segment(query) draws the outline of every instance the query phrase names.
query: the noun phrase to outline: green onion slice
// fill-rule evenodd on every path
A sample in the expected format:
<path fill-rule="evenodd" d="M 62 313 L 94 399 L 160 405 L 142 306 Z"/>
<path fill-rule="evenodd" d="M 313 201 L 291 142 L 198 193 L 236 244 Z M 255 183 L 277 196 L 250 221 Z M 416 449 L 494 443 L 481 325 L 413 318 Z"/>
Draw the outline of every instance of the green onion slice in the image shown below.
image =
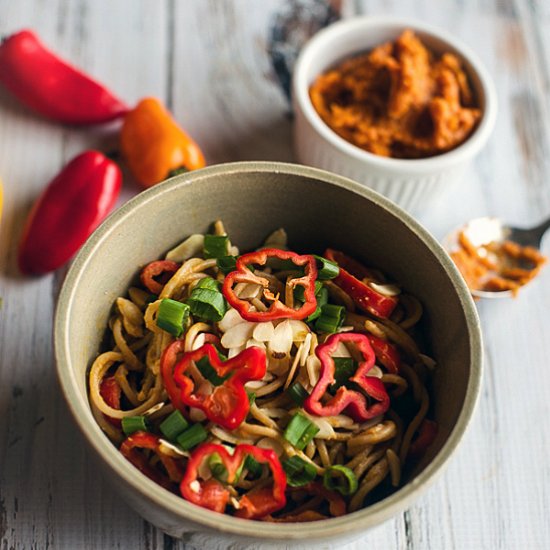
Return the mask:
<path fill-rule="evenodd" d="M 190 426 L 188 422 L 183 415 L 179 410 L 175 410 L 160 424 L 159 428 L 161 432 L 169 441 L 174 442 L 178 439 L 176 438 Z"/>
<path fill-rule="evenodd" d="M 214 452 L 208 459 L 208 465 L 213 477 L 222 482 L 226 482 L 228 478 L 228 472 L 226 467 L 223 463 L 219 454 Z"/>
<path fill-rule="evenodd" d="M 302 450 L 313 438 L 319 431 L 319 428 L 305 416 L 298 412 L 292 418 L 285 430 L 284 435 L 286 440 L 299 450 Z"/>
<path fill-rule="evenodd" d="M 220 283 L 216 280 L 211 277 L 202 277 L 199 281 L 194 288 L 193 292 L 197 289 L 207 289 L 216 291 L 220 291 Z"/>
<path fill-rule="evenodd" d="M 203 244 L 204 254 L 205 258 L 220 258 L 228 255 L 229 244 L 229 240 L 227 236 L 223 235 L 216 235 L 206 234 L 204 237 L 204 246 Z"/>
<path fill-rule="evenodd" d="M 124 433 L 128 436 L 135 432 L 140 431 L 148 431 L 147 419 L 143 416 L 135 416 L 133 417 L 128 417 L 122 418 L 121 423 Z"/>
<path fill-rule="evenodd" d="M 236 264 L 237 256 L 226 256 L 218 257 L 216 262 L 218 268 L 222 273 L 227 274 L 231 272 L 236 270 Z"/>
<path fill-rule="evenodd" d="M 178 301 L 166 298 L 162 300 L 159 306 L 156 319 L 157 326 L 176 337 L 180 337 L 184 330 L 184 325 L 186 324 L 189 317 L 190 309 L 189 305 Z"/>
<path fill-rule="evenodd" d="M 256 399 L 256 393 L 252 391 L 247 390 L 246 392 L 248 397 L 250 407 L 251 406 L 254 404 L 254 403 Z"/>
<path fill-rule="evenodd" d="M 311 464 L 296 455 L 282 461 L 282 466 L 286 473 L 288 485 L 292 487 L 298 487 L 309 484 L 316 476 L 316 468 Z"/>
<path fill-rule="evenodd" d="M 214 368 L 209 361 L 208 357 L 205 356 L 195 363 L 202 376 L 210 382 L 215 386 L 220 386 L 232 375 L 228 374 L 223 377 L 219 376 Z"/>
<path fill-rule="evenodd" d="M 315 329 L 321 331 L 321 332 L 332 333 L 336 332 L 343 324 L 345 317 L 345 307 L 331 304 L 326 304 L 321 307 L 321 314 L 317 319 L 315 323 Z"/>
<path fill-rule="evenodd" d="M 357 491 L 358 486 L 358 482 L 357 478 L 352 470 L 342 465 L 334 465 L 326 469 L 323 478 L 323 483 L 326 488 L 330 490 L 334 490 L 345 496 L 351 495 Z"/>
<path fill-rule="evenodd" d="M 250 476 L 254 479 L 260 477 L 262 473 L 263 469 L 262 464 L 256 460 L 253 456 L 247 455 L 244 461 L 244 468 L 249 471 Z"/>
<path fill-rule="evenodd" d="M 294 299 L 302 302 L 305 302 L 305 287 L 301 285 L 299 285 L 294 288 Z M 323 287 L 322 283 L 318 281 L 315 281 L 315 296 L 317 296 Z"/>
<path fill-rule="evenodd" d="M 336 278 L 339 274 L 339 266 L 334 262 L 322 257 L 317 255 L 313 255 L 316 261 L 318 271 L 317 276 L 319 280 L 326 280 Z"/>
<path fill-rule="evenodd" d="M 309 395 L 308 393 L 300 382 L 296 382 L 290 386 L 287 391 L 288 396 L 299 406 L 301 407 L 304 401 Z"/>
<path fill-rule="evenodd" d="M 333 357 L 335 367 L 334 374 L 334 383 L 330 386 L 329 390 L 333 392 L 342 386 L 349 382 L 350 377 L 354 375 L 357 369 L 357 363 L 350 357 Z"/>
<path fill-rule="evenodd" d="M 209 288 L 199 287 L 198 284 L 193 291 L 187 301 L 193 315 L 204 319 L 217 322 L 221 320 L 227 311 L 227 304 L 222 294 L 219 290 L 213 290 Z M 211 279 L 216 285 L 216 282 Z"/>
<path fill-rule="evenodd" d="M 178 436 L 176 440 L 178 445 L 184 450 L 189 450 L 207 439 L 208 434 L 204 427 L 199 423 L 193 425 Z"/>
<path fill-rule="evenodd" d="M 323 285 L 316 296 L 317 302 L 317 306 L 315 311 L 306 318 L 306 322 L 311 322 L 317 319 L 321 315 L 322 307 L 328 303 L 328 299 L 329 295 L 328 289 Z"/>

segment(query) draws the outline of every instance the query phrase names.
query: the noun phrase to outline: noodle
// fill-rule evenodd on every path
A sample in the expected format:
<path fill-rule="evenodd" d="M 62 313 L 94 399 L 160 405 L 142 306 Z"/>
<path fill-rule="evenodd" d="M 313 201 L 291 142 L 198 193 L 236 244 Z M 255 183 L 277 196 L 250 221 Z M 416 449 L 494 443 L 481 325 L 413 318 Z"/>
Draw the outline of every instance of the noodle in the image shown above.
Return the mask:
<path fill-rule="evenodd" d="M 89 373 L 89 394 L 92 412 L 99 426 L 117 447 L 126 442 L 127 418 L 144 416 L 149 432 L 159 438 L 156 452 L 134 449 L 130 461 L 137 455 L 157 477 L 166 477 L 165 487 L 180 480 L 193 453 L 165 435 L 160 426 L 179 410 L 191 427 L 200 424 L 207 442 L 225 446 L 230 451 L 242 443 L 271 450 L 283 465 L 291 458 L 315 473 L 314 485 L 287 488 L 287 506 L 261 519 L 276 521 L 312 521 L 360 509 L 373 489 L 382 484 L 384 495 L 399 487 L 414 461 L 407 455 L 431 407 L 427 384 L 435 363 L 415 339 L 422 316 L 422 304 L 413 296 L 402 293 L 380 271 L 368 268 L 365 284 L 395 297 L 396 307 L 387 319 L 362 312 L 354 299 L 333 280 L 319 280 L 331 305 L 344 311 L 336 333 L 344 334 L 332 356 L 356 366 L 365 362 L 363 349 L 346 341 L 347 335 L 382 339 L 384 349 L 394 347 L 400 363 L 389 371 L 383 358 L 377 357 L 364 379 L 384 388 L 389 399 L 383 410 L 365 417 L 352 415 L 350 407 L 325 415 L 313 414 L 296 392 L 311 396 L 326 371 L 317 350 L 331 341 L 331 335 L 318 329 L 315 320 L 290 317 L 251 321 L 225 302 L 226 312 L 215 321 L 199 316 L 188 304 L 205 283 L 222 285 L 226 277 L 213 258 L 188 257 L 175 272 L 156 277 L 158 297 L 137 285 L 130 288 L 127 297 L 117 297 L 104 342 L 110 342 L 92 364 Z M 202 350 L 206 344 L 214 347 L 219 356 L 220 366 L 252 348 L 265 351 L 265 372 L 243 383 L 249 401 L 245 418 L 232 429 L 212 418 L 200 405 L 185 406 L 176 399 L 164 377 L 172 375 L 175 389 L 183 375 L 192 383 L 189 391 L 198 399 L 209 400 L 225 412 L 238 405 L 228 388 L 234 372 L 196 360 L 181 360 Z M 294 281 L 304 274 L 286 263 L 267 262 L 250 270 L 251 275 L 232 286 L 235 295 L 257 313 L 269 312 L 273 303 L 279 301 L 292 312 L 300 308 L 306 299 Z M 229 494 L 228 512 L 238 512 L 240 499 L 250 491 L 269 491 L 274 482 L 270 468 L 243 463 L 242 472 L 232 483 L 222 483 Z M 370 407 L 383 406 L 347 374 L 343 380 L 337 378 L 336 373 L 318 403 L 326 408 L 340 387 L 351 390 Z M 358 483 L 354 494 L 341 496 L 323 487 L 323 474 L 333 475 L 332 467 L 346 468 Z M 179 333 L 170 334 L 159 320 L 164 299 L 186 304 L 187 310 Z M 290 424 L 299 413 L 312 432 L 301 447 L 289 440 Z M 224 225 L 219 221 L 214 224 L 214 236 L 224 239 L 230 254 L 239 252 L 228 240 Z M 197 479 L 216 481 L 216 474 L 209 461 L 201 463 Z M 276 232 L 276 247 L 287 251 L 285 232 Z M 179 345 L 173 364 L 166 370 L 170 350 Z M 115 394 L 102 386 L 107 377 Z M 196 479 L 192 487 L 201 487 Z"/>

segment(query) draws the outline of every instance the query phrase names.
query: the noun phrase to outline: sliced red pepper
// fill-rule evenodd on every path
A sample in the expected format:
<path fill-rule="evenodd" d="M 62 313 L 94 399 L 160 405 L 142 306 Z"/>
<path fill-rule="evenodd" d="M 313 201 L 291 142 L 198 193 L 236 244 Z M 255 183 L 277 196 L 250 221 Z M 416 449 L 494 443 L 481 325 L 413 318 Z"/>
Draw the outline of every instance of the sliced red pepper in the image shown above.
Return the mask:
<path fill-rule="evenodd" d="M 389 342 L 371 334 L 366 334 L 367 337 L 374 351 L 377 361 L 383 365 L 388 371 L 394 374 L 398 373 L 401 362 L 401 358 L 399 353 L 395 346 L 390 343 Z"/>
<path fill-rule="evenodd" d="M 249 401 L 244 385 L 248 381 L 261 379 L 266 373 L 266 355 L 263 349 L 256 347 L 247 348 L 234 357 L 226 361 L 221 360 L 213 344 L 205 344 L 196 350 L 184 353 L 173 368 L 174 357 L 182 350 L 182 340 L 175 342 L 169 346 L 163 355 L 161 362 L 161 368 L 165 387 L 171 400 L 175 407 L 179 408 L 183 405 L 197 408 L 203 411 L 209 420 L 230 430 L 237 428 L 247 416 L 250 406 Z M 223 383 L 214 387 L 212 393 L 208 395 L 197 392 L 193 379 L 185 374 L 192 362 L 196 362 L 206 356 L 219 377 L 224 379 Z"/>
<path fill-rule="evenodd" d="M 114 376 L 103 377 L 100 386 L 100 394 L 106 404 L 115 409 L 120 409 L 121 388 Z M 111 424 L 117 428 L 121 428 L 121 420 L 104 414 L 104 418 Z"/>
<path fill-rule="evenodd" d="M 171 490 L 174 488 L 174 483 L 179 483 L 183 475 L 182 467 L 176 459 L 163 452 L 161 448 L 161 439 L 157 436 L 147 432 L 139 431 L 132 434 L 121 444 L 120 451 L 132 464 L 148 477 L 166 489 Z M 138 449 L 148 449 L 157 454 L 167 472 L 167 475 L 152 467 L 145 456 Z"/>
<path fill-rule="evenodd" d="M 384 413 L 389 407 L 390 401 L 384 385 L 380 379 L 367 375 L 375 364 L 375 355 L 366 335 L 348 332 L 334 334 L 329 337 L 324 344 L 318 345 L 315 352 L 321 363 L 320 378 L 308 397 L 304 400 L 304 407 L 309 413 L 321 416 L 331 416 L 339 414 L 346 409 L 352 417 L 359 421 L 364 421 Z M 349 380 L 359 386 L 368 396 L 377 402 L 369 406 L 365 395 L 358 391 L 349 389 L 344 386 L 339 387 L 334 396 L 323 404 L 320 400 L 328 393 L 328 389 L 334 382 L 335 363 L 332 355 L 340 342 L 348 342 L 353 343 L 362 355 L 364 360 L 360 362 L 354 375 Z"/>
<path fill-rule="evenodd" d="M 398 302 L 397 298 L 393 296 L 386 296 L 376 291 L 362 280 L 371 276 L 370 271 L 357 261 L 341 252 L 331 249 L 327 249 L 324 254 L 325 258 L 337 263 L 340 268 L 339 275 L 332 281 L 350 296 L 359 308 L 381 318 L 388 318 L 395 308 Z"/>
<path fill-rule="evenodd" d="M 317 268 L 315 258 L 310 255 L 299 255 L 293 252 L 270 248 L 266 248 L 255 252 L 241 255 L 236 262 L 236 270 L 230 273 L 225 277 L 222 291 L 228 303 L 236 309 L 244 320 L 259 322 L 284 318 L 289 319 L 304 319 L 316 310 L 315 281 L 317 277 Z M 293 279 L 288 283 L 291 287 L 303 286 L 305 302 L 299 309 L 294 309 L 285 305 L 278 297 L 268 290 L 269 281 L 261 276 L 255 275 L 248 267 L 252 265 L 265 265 L 269 258 L 275 258 L 283 260 L 290 260 L 298 267 L 303 267 L 305 272 L 304 276 Z M 234 293 L 233 288 L 239 282 L 255 283 L 264 287 L 264 297 L 272 303 L 267 311 L 252 311 L 250 302 L 241 299 Z"/>
<path fill-rule="evenodd" d="M 420 425 L 418 430 L 418 434 L 414 441 L 411 444 L 407 456 L 411 458 L 420 458 L 435 439 L 438 431 L 437 423 L 428 419 L 424 419 Z"/>
<path fill-rule="evenodd" d="M 164 351 L 161 357 L 160 366 L 161 364 L 161 373 L 165 390 L 166 390 L 173 405 L 185 415 L 187 415 L 187 409 L 180 397 L 180 390 L 174 380 L 174 370 L 180 359 L 185 352 L 185 344 L 184 340 L 174 340 Z"/>
<path fill-rule="evenodd" d="M 171 277 L 179 268 L 182 264 L 168 260 L 158 260 L 150 263 L 143 268 L 140 275 L 141 282 L 152 294 L 159 295 L 162 291 L 163 287 L 165 283 L 157 281 L 156 278 Z"/>
<path fill-rule="evenodd" d="M 241 466 L 248 455 L 252 456 L 258 463 L 267 465 L 271 471 L 273 480 L 272 485 L 253 489 L 239 498 L 235 516 L 247 519 L 258 519 L 283 508 L 286 503 L 286 476 L 278 457 L 273 450 L 259 448 L 252 445 L 244 444 L 237 445 L 232 456 L 225 447 L 219 444 L 205 443 L 198 447 L 192 454 L 189 460 L 185 474 L 180 485 L 180 492 L 184 498 L 195 504 L 220 513 L 224 512 L 230 497 L 229 490 L 219 481 L 213 478 L 206 480 L 199 480 L 199 469 L 203 461 L 214 455 L 218 455 L 227 472 L 226 484 L 232 484 L 238 481 L 238 477 Z"/>
<path fill-rule="evenodd" d="M 6 38 L 0 46 L 0 82 L 24 104 L 44 116 L 63 123 L 72 124 L 96 124 L 113 120 L 128 112 L 128 107 L 103 86 L 47 49 L 32 30 L 23 30 Z"/>
<path fill-rule="evenodd" d="M 336 517 L 344 515 L 346 512 L 346 503 L 342 496 L 336 492 L 326 488 L 321 482 L 315 481 L 303 487 L 295 488 L 303 490 L 307 493 L 322 497 L 329 502 L 329 511 L 332 517 Z"/>
<path fill-rule="evenodd" d="M 43 274 L 56 269 L 69 260 L 112 209 L 118 196 L 122 181 L 122 176 L 119 168 L 115 163 L 97 151 L 86 151 L 75 158 L 51 181 L 30 212 L 19 247 L 18 261 L 21 271 L 26 274 Z"/>

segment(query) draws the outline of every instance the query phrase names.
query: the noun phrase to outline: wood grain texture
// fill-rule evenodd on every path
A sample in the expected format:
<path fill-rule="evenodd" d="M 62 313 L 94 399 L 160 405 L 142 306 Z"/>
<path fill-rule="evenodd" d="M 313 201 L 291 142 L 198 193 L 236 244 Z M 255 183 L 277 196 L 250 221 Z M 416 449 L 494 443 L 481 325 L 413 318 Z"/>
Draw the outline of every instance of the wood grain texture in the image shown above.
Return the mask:
<path fill-rule="evenodd" d="M 89 147 L 113 148 L 118 124 L 91 130 L 64 128 L 33 116 L 0 89 L 0 174 L 6 191 L 0 237 L 0 413 L 0 548 L 121 549 L 158 549 L 227 548 L 222 540 L 193 536 L 182 542 L 163 535 L 117 499 L 85 452 L 61 398 L 55 378 L 51 342 L 52 313 L 64 270 L 37 280 L 20 279 L 15 268 L 16 247 L 28 209 L 46 182 L 77 152 Z M 268 55 L 269 33 L 275 17 L 302 0 L 158 0 L 0 0 L 0 36 L 24 27 L 34 27 L 50 46 L 103 81 L 131 103 L 146 95 L 158 95 L 170 105 L 176 117 L 201 144 L 210 164 L 238 160 L 293 160 L 288 100 L 280 87 Z M 486 366 L 482 395 L 471 429 L 443 477 L 409 510 L 342 548 L 451 549 L 544 549 L 550 546 L 550 406 L 548 401 L 550 334 L 550 268 L 514 301 L 478 303 L 483 328 Z M 495 79 L 500 108 L 496 129 L 487 147 L 473 163 L 461 186 L 451 192 L 433 211 L 424 212 L 419 218 L 438 238 L 467 219 L 480 215 L 498 215 L 517 225 L 533 225 L 550 214 L 550 8 L 546 0 L 349 0 L 342 2 L 342 14 L 390 14 L 421 19 L 449 30 L 477 52 Z M 121 202 L 137 191 L 128 176 Z M 550 236 L 542 246 L 550 255 Z"/>

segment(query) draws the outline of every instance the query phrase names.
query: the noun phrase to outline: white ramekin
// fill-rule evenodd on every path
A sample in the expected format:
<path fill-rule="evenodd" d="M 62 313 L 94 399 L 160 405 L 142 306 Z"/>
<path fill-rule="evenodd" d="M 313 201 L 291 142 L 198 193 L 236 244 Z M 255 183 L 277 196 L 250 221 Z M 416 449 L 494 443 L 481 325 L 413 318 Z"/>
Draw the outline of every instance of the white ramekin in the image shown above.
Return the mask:
<path fill-rule="evenodd" d="M 497 109 L 496 92 L 490 76 L 478 58 L 470 49 L 454 38 L 447 32 L 414 20 L 367 16 L 352 18 L 338 22 L 317 33 L 304 47 L 296 63 L 293 74 L 294 142 L 295 154 L 298 162 L 331 171 L 353 179 L 379 192 L 411 212 L 419 212 L 432 204 L 459 181 L 468 163 L 484 146 L 494 126 Z M 483 112 L 482 119 L 473 134 L 461 145 L 447 153 L 424 159 L 395 159 L 375 155 L 351 144 L 331 130 L 318 115 L 309 99 L 309 87 L 317 76 L 341 60 L 371 49 L 380 44 L 397 38 L 405 28 L 414 30 L 428 48 L 436 53 L 452 52 L 459 56 L 468 75 Z"/>

